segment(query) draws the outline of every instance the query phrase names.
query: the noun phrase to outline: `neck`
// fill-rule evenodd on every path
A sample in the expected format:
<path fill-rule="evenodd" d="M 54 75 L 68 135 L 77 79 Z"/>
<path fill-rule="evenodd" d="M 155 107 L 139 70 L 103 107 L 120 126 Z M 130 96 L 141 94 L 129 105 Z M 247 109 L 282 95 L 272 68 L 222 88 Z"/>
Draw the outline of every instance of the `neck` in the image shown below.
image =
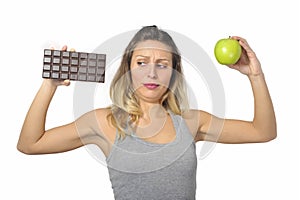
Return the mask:
<path fill-rule="evenodd" d="M 157 116 L 161 116 L 165 115 L 166 111 L 164 107 L 161 104 L 157 103 L 141 102 L 140 101 L 140 106 L 143 112 L 143 117 L 142 115 L 141 119 L 148 120 L 152 118 L 153 117 Z"/>
<path fill-rule="evenodd" d="M 152 137 L 154 133 L 156 133 L 160 131 L 165 125 L 166 120 L 168 115 L 165 109 L 161 104 L 157 103 L 145 103 L 145 102 L 140 104 L 141 108 L 143 112 L 143 116 L 140 117 L 138 121 L 134 125 L 134 132 L 140 137 Z"/>

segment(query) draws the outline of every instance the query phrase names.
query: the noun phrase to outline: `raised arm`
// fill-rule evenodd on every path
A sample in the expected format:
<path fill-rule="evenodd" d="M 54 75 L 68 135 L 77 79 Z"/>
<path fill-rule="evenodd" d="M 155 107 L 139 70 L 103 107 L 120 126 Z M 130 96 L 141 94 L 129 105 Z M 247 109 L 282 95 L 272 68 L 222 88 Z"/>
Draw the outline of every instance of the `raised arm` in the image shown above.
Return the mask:
<path fill-rule="evenodd" d="M 276 120 L 271 98 L 268 89 L 261 67 L 261 65 L 254 52 L 250 47 L 245 39 L 235 36 L 231 38 L 238 40 L 243 50 L 240 60 L 235 65 L 229 65 L 230 68 L 237 70 L 248 77 L 250 81 L 254 98 L 254 116 L 252 121 L 248 121 L 228 119 L 221 119 L 208 113 L 199 110 L 200 120 L 201 118 L 197 140 L 205 140 L 223 143 L 239 143 L 262 142 L 266 142 L 276 138 L 277 134 L 276 125 Z"/>
<path fill-rule="evenodd" d="M 91 111 L 85 114 L 71 123 L 50 129 L 51 130 L 45 130 L 45 122 L 48 108 L 58 86 L 63 85 L 67 86 L 71 83 L 68 80 L 62 81 L 47 79 L 44 80 L 31 105 L 24 121 L 19 138 L 17 146 L 18 150 L 26 154 L 41 154 L 65 152 L 82 146 L 86 144 L 96 144 L 103 149 L 108 149 L 107 147 L 109 144 L 103 135 L 98 121 L 99 118 L 104 118 L 107 111 L 103 110 L 97 110 Z M 62 50 L 66 50 L 67 46 L 64 46 Z"/>
<path fill-rule="evenodd" d="M 31 154 L 52 153 L 64 151 L 78 147 L 82 146 L 80 139 L 77 135 L 76 131 L 76 127 L 74 123 L 71 123 L 58 128 L 47 131 L 45 131 L 45 124 L 47 112 L 48 108 L 58 86 L 61 85 L 68 85 L 71 83 L 69 81 L 65 81 L 61 82 L 48 79 L 45 79 L 42 84 L 33 101 L 30 107 L 23 124 L 17 146 L 17 149 L 22 152 L 27 154 Z M 65 141 L 66 139 L 73 142 L 65 142 L 62 144 L 58 141 Z M 48 142 L 40 142 L 46 140 Z"/>

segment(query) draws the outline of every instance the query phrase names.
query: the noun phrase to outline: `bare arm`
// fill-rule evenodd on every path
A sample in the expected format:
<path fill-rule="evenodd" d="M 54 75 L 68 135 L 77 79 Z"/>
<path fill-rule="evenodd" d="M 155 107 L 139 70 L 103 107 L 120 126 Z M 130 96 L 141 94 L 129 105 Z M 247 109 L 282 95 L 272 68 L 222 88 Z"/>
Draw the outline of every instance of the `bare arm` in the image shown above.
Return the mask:
<path fill-rule="evenodd" d="M 42 84 L 33 101 L 31 105 L 24 121 L 17 146 L 18 150 L 25 153 L 29 154 L 38 153 L 48 153 L 57 152 L 71 148 L 75 148 L 82 145 L 80 141 L 76 135 L 76 128 L 74 124 L 75 123 L 71 123 L 58 128 L 47 131 L 45 131 L 45 124 L 47 112 L 48 108 L 57 88 L 58 85 L 63 84 L 67 85 L 70 83 L 68 81 L 62 82 L 51 80 L 47 80 L 45 79 Z M 55 148 L 54 142 L 47 142 L 46 144 L 53 147 L 52 148 L 40 147 L 40 141 L 45 140 L 51 133 L 51 137 L 52 136 L 69 137 L 69 140 L 72 140 L 72 144 L 68 145 L 69 147 L 62 145 L 56 145 L 61 147 L 59 148 Z M 62 132 L 53 135 L 52 132 Z M 68 138 L 65 138 L 58 141 L 66 140 Z M 43 151 L 42 149 L 48 149 Z"/>
<path fill-rule="evenodd" d="M 28 154 L 38 154 L 55 153 L 67 151 L 80 147 L 86 144 L 95 144 L 107 150 L 108 148 L 108 144 L 99 127 L 98 118 L 105 118 L 107 111 L 103 110 L 97 110 L 88 112 L 73 122 L 65 125 L 53 128 L 49 130 L 45 130 L 45 122 L 48 108 L 58 86 L 63 85 L 69 86 L 70 82 L 68 80 L 62 81 L 47 79 L 44 80 L 31 105 L 24 121 L 17 146 L 17 149 L 22 152 Z M 67 46 L 64 46 L 62 50 L 66 50 Z M 105 125 L 105 122 L 101 123 Z"/>
<path fill-rule="evenodd" d="M 243 48 L 243 53 L 239 61 L 235 65 L 231 65 L 228 67 L 235 69 L 248 76 L 252 88 L 254 99 L 254 116 L 252 121 L 248 121 L 228 119 L 220 119 L 208 113 L 200 111 L 199 114 L 202 121 L 199 128 L 199 133 L 196 140 L 201 140 L 216 141 L 222 143 L 237 143 L 260 142 L 266 142 L 276 138 L 277 135 L 275 114 L 272 102 L 264 76 L 261 69 L 260 63 L 245 39 L 238 37 L 233 37 L 239 40 L 241 45 Z"/>
<path fill-rule="evenodd" d="M 74 121 L 74 122 L 47 130 L 45 130 L 45 122 L 48 108 L 57 86 L 53 84 L 53 80 L 44 80 L 44 81 L 32 103 L 26 117 L 22 128 L 17 146 L 18 150 L 26 154 L 40 154 L 59 153 L 75 149 L 87 144 L 95 144 L 100 147 L 106 156 L 109 153 L 112 142 L 113 144 L 115 130 L 109 126 L 106 117 L 111 110 L 105 109 L 97 109 L 86 113 Z M 68 85 L 68 81 L 61 83 Z M 104 135 L 105 131 L 109 136 Z"/>

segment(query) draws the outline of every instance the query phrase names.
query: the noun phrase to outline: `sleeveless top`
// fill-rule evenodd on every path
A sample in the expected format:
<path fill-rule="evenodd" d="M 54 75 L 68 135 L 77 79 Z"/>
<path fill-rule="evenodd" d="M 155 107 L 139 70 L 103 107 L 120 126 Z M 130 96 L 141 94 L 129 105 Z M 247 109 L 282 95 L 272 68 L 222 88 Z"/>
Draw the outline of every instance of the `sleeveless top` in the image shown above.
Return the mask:
<path fill-rule="evenodd" d="M 176 133 L 176 138 L 172 142 L 165 144 L 158 144 L 145 141 L 133 135 L 128 135 L 123 139 L 116 139 L 109 155 L 106 160 L 110 178 L 114 194 L 115 200 L 166 200 L 170 199 L 175 200 L 191 200 L 195 199 L 196 187 L 196 174 L 197 162 L 194 139 L 181 116 L 170 114 Z"/>

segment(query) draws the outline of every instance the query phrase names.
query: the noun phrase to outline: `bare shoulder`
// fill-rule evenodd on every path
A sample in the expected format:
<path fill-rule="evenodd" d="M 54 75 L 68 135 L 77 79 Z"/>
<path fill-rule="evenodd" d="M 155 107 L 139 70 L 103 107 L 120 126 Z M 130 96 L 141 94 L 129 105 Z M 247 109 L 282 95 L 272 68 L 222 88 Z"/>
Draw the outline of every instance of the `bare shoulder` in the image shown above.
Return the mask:
<path fill-rule="evenodd" d="M 89 123 L 93 122 L 101 123 L 103 125 L 107 125 L 108 121 L 108 116 L 110 115 L 111 111 L 109 108 L 99 108 L 90 111 L 84 114 L 79 118 L 75 121 L 78 121 L 84 119 L 85 123 Z"/>
<path fill-rule="evenodd" d="M 113 126 L 109 117 L 112 113 L 110 108 L 98 108 L 100 109 L 95 109 L 94 112 L 96 119 L 97 119 L 97 123 L 100 133 L 102 133 L 109 141 L 113 143 L 115 139 L 116 133 L 116 127 Z"/>
<path fill-rule="evenodd" d="M 209 122 L 212 116 L 211 114 L 205 111 L 201 110 L 192 109 L 188 111 L 183 113 L 182 116 L 185 120 L 186 122 L 190 124 L 191 123 L 196 127 L 200 127 L 205 124 Z"/>
<path fill-rule="evenodd" d="M 110 115 L 111 111 L 109 108 L 98 108 L 100 109 L 95 109 L 90 111 L 86 113 L 76 120 L 76 127 L 78 132 L 81 137 L 80 137 L 83 144 L 94 144 L 98 146 L 106 156 L 108 155 L 115 140 L 116 136 L 116 128 L 113 126 L 111 124 L 108 116 Z M 80 133 L 85 133 L 86 132 L 91 132 L 92 134 L 87 135 L 83 135 Z"/>
<path fill-rule="evenodd" d="M 203 139 L 204 135 L 202 134 L 206 131 L 203 132 L 204 129 L 205 131 L 208 127 L 210 123 L 212 116 L 211 114 L 205 111 L 201 110 L 191 109 L 190 111 L 184 112 L 182 116 L 186 123 L 190 131 L 193 135 L 195 139 L 195 141 L 199 141 Z"/>
<path fill-rule="evenodd" d="M 109 126 L 113 127 L 111 122 L 110 117 L 112 114 L 111 109 L 109 108 L 98 108 L 93 111 L 96 118 L 99 124 L 100 125 L 105 126 Z"/>
<path fill-rule="evenodd" d="M 98 118 L 99 119 L 103 120 L 107 119 L 110 114 L 112 113 L 110 108 L 100 108 L 93 110 L 96 115 Z"/>

